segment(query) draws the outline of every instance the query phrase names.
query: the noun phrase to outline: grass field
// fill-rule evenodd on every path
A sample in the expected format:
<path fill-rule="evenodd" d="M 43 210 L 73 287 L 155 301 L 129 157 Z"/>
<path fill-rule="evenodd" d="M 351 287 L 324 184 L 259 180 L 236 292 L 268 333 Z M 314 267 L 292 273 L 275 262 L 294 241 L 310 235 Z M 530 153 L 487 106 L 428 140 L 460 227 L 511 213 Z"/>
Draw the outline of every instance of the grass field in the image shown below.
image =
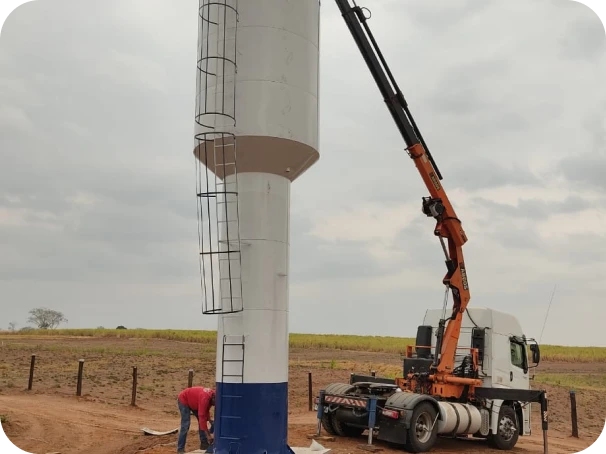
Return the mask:
<path fill-rule="evenodd" d="M 184 330 L 156 330 L 134 329 L 123 330 L 107 329 L 58 329 L 56 330 L 42 330 L 20 331 L 12 333 L 5 332 L 1 333 L 10 336 L 64 336 L 106 338 L 117 338 L 160 339 L 193 343 L 206 344 L 213 349 L 216 342 L 216 331 Z M 393 353 L 397 354 L 406 352 L 406 346 L 415 344 L 413 338 L 343 335 L 319 335 L 290 333 L 290 348 L 299 348 L 344 350 Z M 591 362 L 606 362 L 606 347 L 570 347 L 551 345 L 541 345 L 541 351 L 542 359 L 550 361 Z M 140 354 L 153 355 L 153 351 L 141 351 Z"/>

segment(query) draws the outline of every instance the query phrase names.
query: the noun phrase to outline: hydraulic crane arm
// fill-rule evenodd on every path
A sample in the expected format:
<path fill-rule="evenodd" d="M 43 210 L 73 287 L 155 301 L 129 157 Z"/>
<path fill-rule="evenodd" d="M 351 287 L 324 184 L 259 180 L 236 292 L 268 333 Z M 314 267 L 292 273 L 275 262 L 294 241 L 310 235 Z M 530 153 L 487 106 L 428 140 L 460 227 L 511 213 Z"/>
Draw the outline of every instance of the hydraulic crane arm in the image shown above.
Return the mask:
<path fill-rule="evenodd" d="M 348 27 L 364 59 L 407 146 L 406 150 L 414 162 L 431 196 L 423 198 L 422 211 L 436 220 L 434 234 L 439 237 L 446 257 L 447 272 L 443 280 L 444 285 L 449 287 L 453 295 L 453 310 L 450 318 L 441 322 L 438 333 L 434 366 L 439 380 L 441 376 L 450 374 L 453 368 L 463 314 L 470 300 L 470 295 L 462 250 L 462 246 L 467 242 L 467 237 L 441 183 L 442 177 L 433 159 L 409 110 L 407 103 L 394 78 L 368 26 L 364 8 L 357 6 L 354 1 L 352 7 L 349 0 L 335 0 Z M 443 240 L 447 239 L 447 247 Z"/>

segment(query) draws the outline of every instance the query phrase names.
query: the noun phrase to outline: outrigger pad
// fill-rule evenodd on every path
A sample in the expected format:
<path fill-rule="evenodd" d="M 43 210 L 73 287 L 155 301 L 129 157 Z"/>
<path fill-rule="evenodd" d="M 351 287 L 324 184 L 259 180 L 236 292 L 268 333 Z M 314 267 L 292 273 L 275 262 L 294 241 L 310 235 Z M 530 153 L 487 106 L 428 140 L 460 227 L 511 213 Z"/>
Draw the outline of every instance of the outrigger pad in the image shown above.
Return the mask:
<path fill-rule="evenodd" d="M 335 437 L 333 436 L 319 436 L 315 434 L 314 434 L 307 435 L 307 438 L 310 439 L 324 441 L 335 441 Z"/>
<path fill-rule="evenodd" d="M 378 452 L 384 450 L 381 448 L 373 445 L 363 444 L 362 445 L 358 445 L 358 448 L 364 450 L 372 452 Z"/>

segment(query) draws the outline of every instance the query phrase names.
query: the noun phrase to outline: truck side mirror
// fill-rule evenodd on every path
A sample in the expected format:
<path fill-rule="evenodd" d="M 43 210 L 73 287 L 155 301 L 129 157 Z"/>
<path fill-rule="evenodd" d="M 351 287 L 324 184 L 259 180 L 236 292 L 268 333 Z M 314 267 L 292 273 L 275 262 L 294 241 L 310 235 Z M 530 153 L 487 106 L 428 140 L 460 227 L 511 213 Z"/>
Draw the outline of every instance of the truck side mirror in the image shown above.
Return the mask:
<path fill-rule="evenodd" d="M 539 344 L 530 344 L 530 349 L 532 353 L 532 359 L 533 363 L 535 363 L 534 367 L 536 367 L 540 362 L 540 349 L 538 345 Z"/>

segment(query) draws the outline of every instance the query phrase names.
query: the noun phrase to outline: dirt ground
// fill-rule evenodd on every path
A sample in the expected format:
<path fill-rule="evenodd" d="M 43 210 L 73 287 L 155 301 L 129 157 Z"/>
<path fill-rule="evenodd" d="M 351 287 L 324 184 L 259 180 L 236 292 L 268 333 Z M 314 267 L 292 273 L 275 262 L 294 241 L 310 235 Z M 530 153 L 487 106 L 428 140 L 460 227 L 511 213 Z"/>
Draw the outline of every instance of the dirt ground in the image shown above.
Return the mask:
<path fill-rule="evenodd" d="M 160 340 L 122 339 L 62 338 L 38 339 L 7 337 L 0 339 L 0 414 L 7 418 L 2 426 L 9 439 L 21 449 L 36 454 L 59 452 L 63 454 L 133 454 L 138 453 L 167 454 L 176 452 L 176 434 L 163 437 L 144 436 L 140 429 L 146 426 L 160 431 L 178 428 L 179 422 L 176 401 L 176 394 L 187 385 L 189 369 L 194 369 L 194 385 L 214 384 L 214 346 Z M 380 371 L 400 366 L 398 355 L 326 350 L 309 350 L 293 349 L 290 356 L 289 403 L 289 441 L 292 446 L 309 446 L 307 435 L 316 432 L 315 413 L 308 411 L 308 372 L 312 371 L 314 394 L 331 382 L 347 382 L 350 372 L 366 373 L 372 370 Z M 566 454 L 579 452 L 592 444 L 604 428 L 606 393 L 599 389 L 577 389 L 577 399 L 580 439 L 570 437 L 570 409 L 568 388 L 542 385 L 548 391 L 550 418 L 549 445 L 551 454 Z M 482 441 L 440 439 L 433 452 L 493 453 Z M 542 453 L 542 440 L 537 407 L 533 415 L 533 436 L 521 437 L 513 453 Z M 579 369 L 589 373 L 605 374 L 604 364 L 545 363 L 537 371 L 567 374 Z M 357 446 L 366 440 L 338 438 L 334 441 L 320 441 L 335 454 L 362 452 Z M 78 359 L 85 359 L 82 397 L 75 397 Z M 130 407 L 133 366 L 137 366 L 138 378 L 137 407 Z M 27 391 L 31 354 L 36 354 L 36 368 L 32 391 Z M 188 448 L 196 450 L 197 434 L 194 421 L 188 440 Z M 402 453 L 376 441 L 383 453 Z"/>

